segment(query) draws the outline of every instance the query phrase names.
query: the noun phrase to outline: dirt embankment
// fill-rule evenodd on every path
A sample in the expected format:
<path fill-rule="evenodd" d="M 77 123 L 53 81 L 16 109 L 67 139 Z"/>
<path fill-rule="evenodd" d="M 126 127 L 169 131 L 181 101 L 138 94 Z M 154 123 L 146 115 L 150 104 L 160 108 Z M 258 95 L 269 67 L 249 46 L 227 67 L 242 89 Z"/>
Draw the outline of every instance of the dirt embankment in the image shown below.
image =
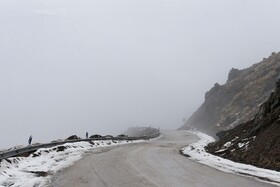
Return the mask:
<path fill-rule="evenodd" d="M 207 149 L 210 153 L 235 161 L 239 162 L 253 165 L 264 168 L 280 171 L 280 80 L 277 81 L 274 91 L 270 96 L 268 100 L 261 105 L 258 112 L 255 117 L 247 122 L 242 124 L 231 130 L 220 133 L 221 139 L 213 144 L 208 145 Z"/>

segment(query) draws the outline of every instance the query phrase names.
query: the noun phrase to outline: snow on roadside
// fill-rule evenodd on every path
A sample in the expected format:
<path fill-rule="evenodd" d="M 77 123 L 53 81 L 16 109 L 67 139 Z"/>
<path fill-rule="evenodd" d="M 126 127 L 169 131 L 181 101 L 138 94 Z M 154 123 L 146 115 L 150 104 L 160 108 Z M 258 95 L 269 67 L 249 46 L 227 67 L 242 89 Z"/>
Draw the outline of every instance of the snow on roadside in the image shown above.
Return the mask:
<path fill-rule="evenodd" d="M 214 142 L 215 140 L 214 138 L 206 134 L 202 133 L 198 131 L 190 130 L 189 132 L 198 136 L 200 140 L 197 142 L 190 145 L 186 147 L 181 150 L 183 154 L 189 157 L 193 160 L 198 162 L 209 166 L 215 168 L 224 172 L 233 173 L 239 174 L 247 176 L 250 176 L 262 181 L 271 183 L 280 186 L 280 172 L 275 171 L 256 167 L 251 165 L 243 164 L 235 162 L 207 153 L 204 147 L 210 143 Z"/>
<path fill-rule="evenodd" d="M 122 140 L 117 141 L 113 140 L 103 140 L 98 141 L 69 143 L 49 148 L 43 148 L 38 150 L 34 153 L 27 157 L 16 157 L 3 160 L 0 163 L 0 186 L 25 187 L 35 186 L 38 187 L 48 186 L 51 180 L 51 176 L 58 171 L 72 165 L 77 161 L 81 159 L 84 153 L 95 148 L 99 148 L 104 147 L 113 146 L 131 143 L 139 143 L 145 141 L 143 140 L 130 141 Z"/>

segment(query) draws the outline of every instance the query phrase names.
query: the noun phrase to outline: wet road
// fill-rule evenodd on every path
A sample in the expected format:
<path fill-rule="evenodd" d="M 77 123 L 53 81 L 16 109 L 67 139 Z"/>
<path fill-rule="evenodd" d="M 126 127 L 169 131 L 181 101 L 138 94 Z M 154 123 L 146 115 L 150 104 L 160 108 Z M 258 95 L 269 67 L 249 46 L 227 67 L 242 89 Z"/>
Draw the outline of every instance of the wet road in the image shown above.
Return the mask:
<path fill-rule="evenodd" d="M 53 186 L 64 187 L 137 187 L 143 186 L 152 187 L 233 187 L 248 186 L 261 187 L 274 186 L 269 184 L 263 183 L 250 178 L 222 172 L 195 162 L 179 154 L 179 150 L 184 146 L 192 143 L 198 140 L 196 136 L 184 131 L 165 131 L 160 139 L 144 143 L 136 144 L 104 149 L 87 153 L 84 158 L 71 167 L 59 173 L 53 180 Z"/>

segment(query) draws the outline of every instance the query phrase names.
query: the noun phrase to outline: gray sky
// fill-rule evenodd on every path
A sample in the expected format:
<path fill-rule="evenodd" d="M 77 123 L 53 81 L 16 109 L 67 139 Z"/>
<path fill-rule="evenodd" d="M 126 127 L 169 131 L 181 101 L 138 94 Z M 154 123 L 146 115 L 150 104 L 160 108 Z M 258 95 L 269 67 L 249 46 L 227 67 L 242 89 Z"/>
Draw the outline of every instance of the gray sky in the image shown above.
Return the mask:
<path fill-rule="evenodd" d="M 228 72 L 232 67 L 243 68 L 260 61 L 274 51 L 280 51 L 280 0 L 274 0 L 83 0 L 0 0 L 0 126 L 0 147 L 7 147 L 18 144 L 26 144 L 28 137 L 32 134 L 35 142 L 45 142 L 75 134 L 84 137 L 86 130 L 91 134 L 121 134 L 128 126 L 145 126 L 150 125 L 167 129 L 174 129 L 182 126 L 182 119 L 189 117 L 204 100 L 204 93 L 212 87 L 215 82 L 225 83 Z"/>

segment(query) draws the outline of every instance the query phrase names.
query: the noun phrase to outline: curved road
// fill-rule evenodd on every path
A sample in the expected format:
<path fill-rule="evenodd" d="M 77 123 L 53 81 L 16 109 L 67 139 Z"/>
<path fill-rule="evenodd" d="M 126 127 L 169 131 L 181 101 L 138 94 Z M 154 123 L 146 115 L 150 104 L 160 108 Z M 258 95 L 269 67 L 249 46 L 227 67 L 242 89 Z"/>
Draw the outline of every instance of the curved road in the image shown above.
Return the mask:
<path fill-rule="evenodd" d="M 59 173 L 53 180 L 53 186 L 64 187 L 140 187 L 157 187 L 231 187 L 250 186 L 259 187 L 274 186 L 269 184 L 263 183 L 250 178 L 222 172 L 195 162 L 179 154 L 179 150 L 184 146 L 198 140 L 196 136 L 184 131 L 164 131 L 162 138 L 145 143 L 129 145 L 104 149 L 87 153 L 84 158 L 71 167 Z"/>

